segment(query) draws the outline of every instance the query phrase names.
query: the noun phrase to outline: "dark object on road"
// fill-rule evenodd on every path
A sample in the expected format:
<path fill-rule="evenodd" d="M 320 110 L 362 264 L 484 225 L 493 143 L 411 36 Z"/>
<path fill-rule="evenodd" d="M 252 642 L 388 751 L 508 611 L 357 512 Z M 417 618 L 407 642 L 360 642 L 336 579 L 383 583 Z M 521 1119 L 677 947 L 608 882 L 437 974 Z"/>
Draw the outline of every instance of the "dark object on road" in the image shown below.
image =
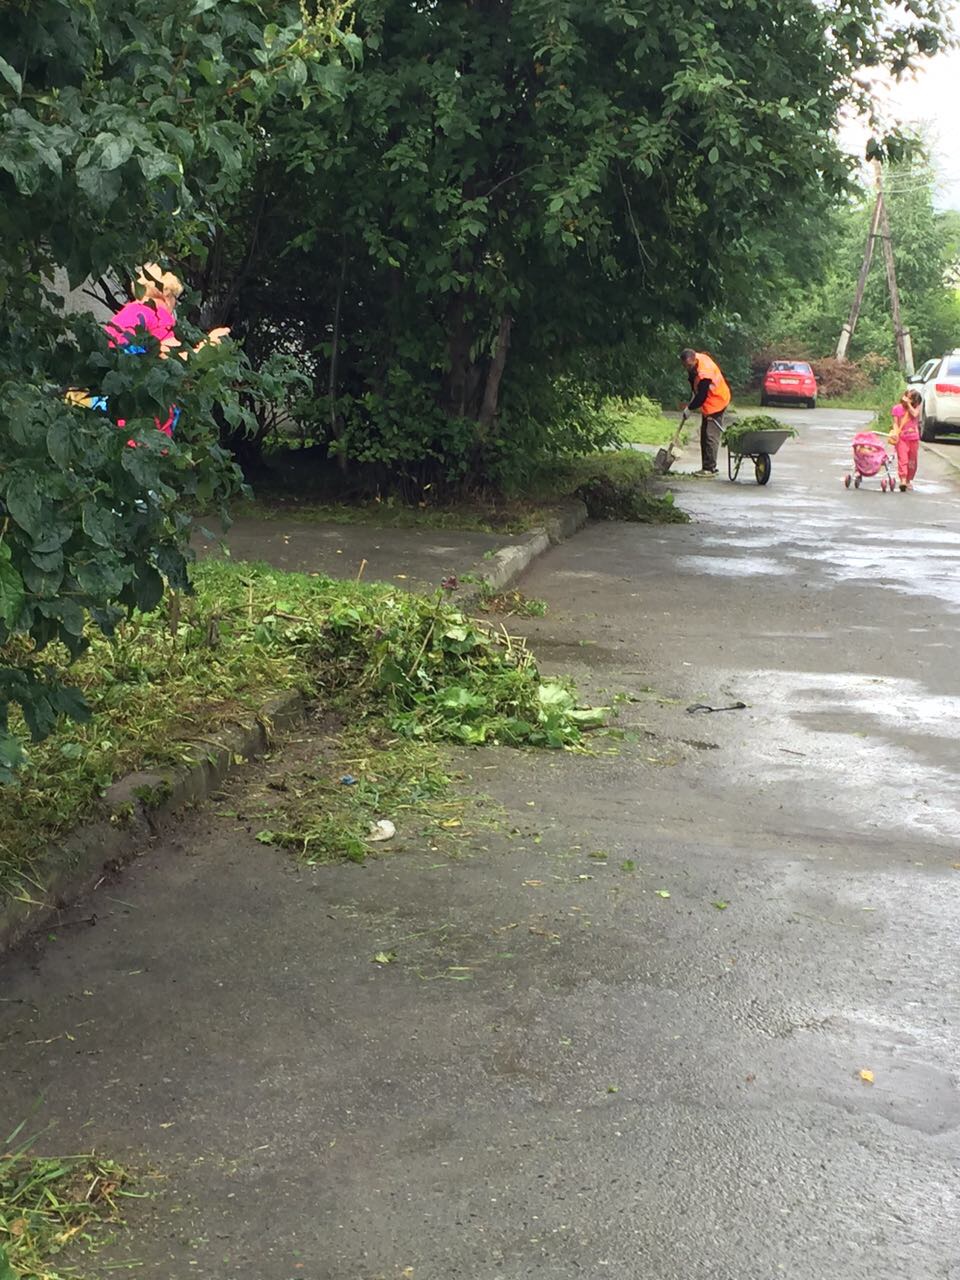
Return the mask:
<path fill-rule="evenodd" d="M 794 361 L 776 360 L 771 363 L 763 379 L 761 394 L 761 405 L 765 406 L 775 401 L 800 401 L 812 410 L 816 408 L 818 390 L 816 378 L 810 364 L 805 361 Z"/>
<path fill-rule="evenodd" d="M 703 712 L 710 713 L 747 709 L 747 705 L 742 700 L 728 706 L 722 707 L 714 707 L 707 704 L 701 703 L 694 704 L 686 708 L 687 712 L 691 714 Z"/>
<path fill-rule="evenodd" d="M 771 456 L 777 452 L 786 440 L 797 434 L 796 429 L 778 424 L 774 427 L 753 425 L 761 421 L 765 424 L 776 420 L 765 416 L 752 419 L 748 418 L 726 429 L 723 436 L 723 442 L 727 449 L 728 463 L 728 476 L 731 481 L 737 480 L 744 458 L 750 457 L 754 464 L 756 482 L 760 485 L 767 485 L 772 471 Z"/>

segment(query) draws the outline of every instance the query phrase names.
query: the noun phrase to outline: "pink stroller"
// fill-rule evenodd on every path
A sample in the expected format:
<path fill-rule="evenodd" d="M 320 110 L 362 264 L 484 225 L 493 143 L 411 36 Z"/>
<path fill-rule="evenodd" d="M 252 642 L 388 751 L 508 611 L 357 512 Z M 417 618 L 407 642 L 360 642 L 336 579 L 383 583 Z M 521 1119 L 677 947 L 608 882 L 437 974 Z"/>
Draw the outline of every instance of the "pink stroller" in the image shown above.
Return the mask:
<path fill-rule="evenodd" d="M 864 477 L 872 477 L 878 475 L 882 468 L 885 474 L 880 480 L 881 491 L 895 492 L 895 480 L 890 468 L 896 460 L 888 453 L 884 439 L 877 432 L 865 431 L 854 435 L 852 450 L 855 471 L 852 476 L 849 472 L 844 479 L 845 488 L 849 488 L 852 480 L 854 487 L 859 488 Z"/>

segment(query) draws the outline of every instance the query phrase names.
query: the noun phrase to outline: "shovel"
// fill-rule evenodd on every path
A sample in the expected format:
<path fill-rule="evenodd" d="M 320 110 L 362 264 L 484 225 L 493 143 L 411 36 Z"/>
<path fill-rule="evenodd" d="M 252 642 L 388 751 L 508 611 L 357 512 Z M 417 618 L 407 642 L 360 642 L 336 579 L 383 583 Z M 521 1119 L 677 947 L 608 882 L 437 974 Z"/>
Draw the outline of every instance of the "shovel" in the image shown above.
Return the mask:
<path fill-rule="evenodd" d="M 677 430 L 668 446 L 660 449 L 655 457 L 653 467 L 655 473 L 662 475 L 667 473 L 679 455 L 680 449 L 680 442 L 684 427 L 689 415 L 688 411 L 684 409 Z"/>

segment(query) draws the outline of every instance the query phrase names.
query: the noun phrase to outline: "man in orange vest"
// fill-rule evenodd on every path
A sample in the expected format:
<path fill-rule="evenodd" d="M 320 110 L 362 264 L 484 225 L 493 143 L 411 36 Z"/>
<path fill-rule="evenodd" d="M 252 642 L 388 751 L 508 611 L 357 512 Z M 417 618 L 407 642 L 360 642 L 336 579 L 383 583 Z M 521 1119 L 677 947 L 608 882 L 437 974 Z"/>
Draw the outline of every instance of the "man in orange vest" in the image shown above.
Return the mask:
<path fill-rule="evenodd" d="M 697 410 L 701 412 L 701 430 L 700 437 L 702 470 L 694 474 L 702 476 L 715 476 L 717 472 L 717 460 L 723 426 L 723 415 L 731 400 L 730 389 L 718 365 L 708 354 L 686 348 L 679 355 L 687 371 L 693 396 L 684 409 L 684 415 Z"/>

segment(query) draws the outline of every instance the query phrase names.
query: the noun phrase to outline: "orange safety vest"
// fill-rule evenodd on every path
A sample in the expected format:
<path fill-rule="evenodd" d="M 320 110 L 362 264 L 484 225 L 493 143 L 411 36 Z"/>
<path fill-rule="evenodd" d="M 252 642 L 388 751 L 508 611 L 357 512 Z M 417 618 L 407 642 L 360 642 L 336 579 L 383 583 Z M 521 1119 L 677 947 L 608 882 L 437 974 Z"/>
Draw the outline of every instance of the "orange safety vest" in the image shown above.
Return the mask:
<path fill-rule="evenodd" d="M 696 368 L 694 378 L 694 394 L 701 379 L 706 378 L 711 381 L 711 387 L 700 410 L 703 416 L 709 416 L 718 413 L 727 408 L 732 398 L 730 389 L 720 368 L 712 358 L 705 353 L 697 352 L 696 357 Z"/>

